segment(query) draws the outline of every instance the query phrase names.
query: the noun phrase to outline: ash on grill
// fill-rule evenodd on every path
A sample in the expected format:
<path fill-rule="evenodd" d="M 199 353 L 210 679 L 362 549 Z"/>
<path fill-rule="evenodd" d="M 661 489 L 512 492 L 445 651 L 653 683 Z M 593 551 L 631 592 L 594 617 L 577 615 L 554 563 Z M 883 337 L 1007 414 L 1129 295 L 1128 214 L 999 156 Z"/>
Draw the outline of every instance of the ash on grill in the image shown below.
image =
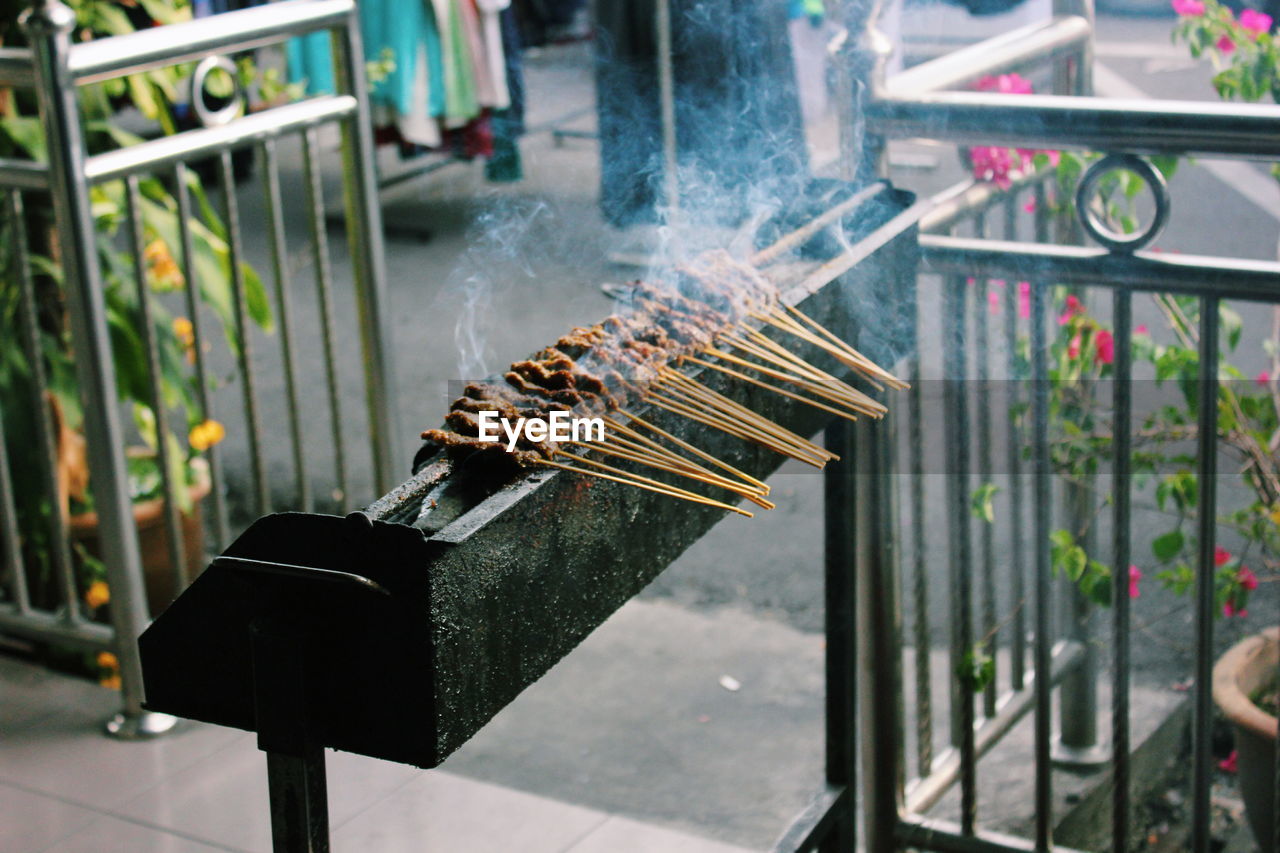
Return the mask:
<path fill-rule="evenodd" d="M 770 510 L 766 484 L 650 423 L 631 410 L 643 402 L 821 469 L 835 455 L 675 369 L 687 362 L 848 419 L 883 417 L 884 405 L 796 355 L 762 330 L 767 327 L 816 346 L 877 387 L 907 388 L 905 384 L 794 307 L 782 306 L 776 286 L 758 269 L 715 250 L 677 268 L 672 279 L 658 284 L 636 280 L 621 293 L 626 311 L 589 328 L 577 328 L 531 358 L 513 363 L 503 377 L 505 383 L 469 383 L 446 417 L 445 428 L 423 431 L 426 452 L 439 451 L 494 480 L 512 476 L 519 468 L 551 467 L 618 482 L 642 489 L 751 516 L 747 510 L 633 471 L 635 466 L 700 483 Z M 546 417 L 554 411 L 601 417 L 608 426 L 604 442 L 534 441 L 521 434 L 514 449 L 481 438 L 479 414 L 489 410 L 510 421 Z M 422 512 L 429 515 L 437 501 L 429 497 Z"/>

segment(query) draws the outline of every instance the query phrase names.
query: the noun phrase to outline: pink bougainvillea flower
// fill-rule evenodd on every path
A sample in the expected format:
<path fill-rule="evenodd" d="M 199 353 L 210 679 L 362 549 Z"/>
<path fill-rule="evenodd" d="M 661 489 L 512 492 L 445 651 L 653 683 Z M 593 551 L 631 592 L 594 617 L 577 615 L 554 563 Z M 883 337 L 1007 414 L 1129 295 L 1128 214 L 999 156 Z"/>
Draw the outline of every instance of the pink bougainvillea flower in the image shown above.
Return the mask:
<path fill-rule="evenodd" d="M 1218 762 L 1218 768 L 1224 772 L 1233 774 L 1238 772 L 1238 754 L 1237 750 L 1232 750 L 1228 757 Z"/>
<path fill-rule="evenodd" d="M 1128 594 L 1130 599 L 1136 599 L 1140 597 L 1140 591 L 1139 584 L 1143 575 L 1141 570 L 1135 565 L 1130 565 L 1128 572 Z"/>
<path fill-rule="evenodd" d="M 1031 82 L 1027 79 L 1016 73 L 997 75 L 988 75 L 980 78 L 975 87 L 980 91 L 991 91 L 1006 94 L 1030 94 L 1033 90 Z"/>
<path fill-rule="evenodd" d="M 1229 36 L 1224 34 L 1220 36 L 1215 45 L 1221 54 L 1229 54 L 1235 51 L 1236 45 L 1233 39 Z"/>
<path fill-rule="evenodd" d="M 1252 591 L 1257 589 L 1258 585 L 1258 579 L 1255 573 L 1245 566 L 1241 566 L 1236 573 L 1236 578 L 1241 587 L 1247 591 Z"/>
<path fill-rule="evenodd" d="M 1270 15 L 1251 9 L 1245 9 L 1240 13 L 1239 22 L 1241 27 L 1252 34 L 1252 38 L 1256 40 L 1259 35 L 1269 32 L 1274 21 Z"/>
<path fill-rule="evenodd" d="M 1019 316 L 1023 319 L 1029 319 L 1031 311 L 1031 287 L 1029 282 L 1025 281 L 1019 281 L 1018 287 Z"/>
<path fill-rule="evenodd" d="M 1202 0 L 1172 0 L 1171 5 L 1173 9 L 1178 15 L 1191 17 L 1203 15 L 1205 11 L 1205 6 Z"/>
<path fill-rule="evenodd" d="M 1030 214 L 1035 214 L 1037 207 L 1037 203 L 1035 198 L 1031 198 L 1024 204 L 1023 209 Z"/>
<path fill-rule="evenodd" d="M 1271 378 L 1269 372 L 1263 369 L 1255 378 L 1255 383 L 1262 387 L 1266 387 L 1270 382 Z"/>
<path fill-rule="evenodd" d="M 1221 567 L 1231 560 L 1231 553 L 1221 546 L 1217 546 L 1215 549 L 1214 561 L 1216 567 Z"/>
<path fill-rule="evenodd" d="M 1139 324 L 1134 330 L 1134 334 L 1139 335 L 1149 335 L 1148 327 L 1144 324 Z"/>
<path fill-rule="evenodd" d="M 1114 339 L 1111 332 L 1105 329 L 1098 331 L 1095 337 L 1096 359 L 1100 364 L 1112 364 L 1114 360 Z"/>
<path fill-rule="evenodd" d="M 1081 336 L 1078 332 L 1068 343 L 1067 352 L 1067 357 L 1070 361 L 1079 358 L 1081 347 Z"/>
<path fill-rule="evenodd" d="M 1058 325 L 1066 325 L 1074 315 L 1080 314 L 1083 310 L 1083 306 L 1075 295 L 1068 295 L 1066 299 L 1066 307 L 1064 312 L 1058 317 Z"/>
<path fill-rule="evenodd" d="M 1014 170 L 1013 158 L 1009 149 L 992 146 L 977 146 L 969 150 L 974 179 L 995 183 L 1004 190 L 1011 186 L 1011 174 Z"/>
<path fill-rule="evenodd" d="M 1233 600 L 1229 598 L 1223 605 L 1223 616 L 1229 618 L 1234 617 L 1245 618 L 1248 614 L 1246 609 L 1237 609 Z"/>
<path fill-rule="evenodd" d="M 1000 302 L 999 293 L 995 290 L 988 290 L 987 295 L 989 310 L 992 315 L 998 315 L 1000 312 Z"/>

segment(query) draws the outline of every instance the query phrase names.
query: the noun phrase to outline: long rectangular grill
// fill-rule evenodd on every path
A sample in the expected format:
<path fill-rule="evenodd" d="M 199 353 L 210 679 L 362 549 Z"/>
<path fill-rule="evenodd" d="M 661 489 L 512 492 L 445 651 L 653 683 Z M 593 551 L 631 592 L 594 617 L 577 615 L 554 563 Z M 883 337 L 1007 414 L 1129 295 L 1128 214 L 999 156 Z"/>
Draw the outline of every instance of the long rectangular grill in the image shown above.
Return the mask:
<path fill-rule="evenodd" d="M 726 511 L 569 473 L 539 469 L 501 487 L 432 535 L 414 527 L 424 498 L 440 477 L 431 464 L 378 501 L 347 518 L 303 513 L 270 514 L 255 523 L 147 630 L 140 640 L 148 709 L 258 732 L 261 748 L 288 754 L 300 746 L 329 747 L 427 768 L 435 767 L 717 523 Z M 848 215 L 857 240 L 832 261 L 791 263 L 781 296 L 881 364 L 891 365 L 915 347 L 909 321 L 916 266 L 915 222 L 923 211 L 907 194 L 885 188 Z M 782 463 L 782 456 L 651 407 L 639 414 L 758 479 L 764 479 Z M 704 368 L 697 380 L 801 435 L 813 435 L 833 416 Z M 805 359 L 822 362 L 821 350 L 793 339 L 788 347 Z M 829 372 L 846 379 L 846 370 L 832 366 Z"/>

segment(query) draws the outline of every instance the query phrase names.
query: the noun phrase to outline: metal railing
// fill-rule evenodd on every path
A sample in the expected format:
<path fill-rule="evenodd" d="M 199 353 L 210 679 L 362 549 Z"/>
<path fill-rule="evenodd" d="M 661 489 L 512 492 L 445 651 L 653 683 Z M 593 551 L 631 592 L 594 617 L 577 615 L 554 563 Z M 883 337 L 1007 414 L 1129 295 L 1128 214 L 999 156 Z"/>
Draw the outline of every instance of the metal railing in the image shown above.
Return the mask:
<path fill-rule="evenodd" d="M 909 366 L 915 386 L 897 439 L 860 432 L 859 477 L 874 482 L 897 472 L 910 549 L 875 540 L 856 554 L 858 597 L 876 601 L 863 615 L 860 652 L 863 839 L 867 850 L 1046 851 L 1054 848 L 1053 764 L 1102 757 L 1111 773 L 1111 851 L 1128 851 L 1133 833 L 1130 702 L 1131 620 L 1128 587 L 1131 544 L 1133 294 L 1148 291 L 1196 296 L 1199 305 L 1198 400 L 1218 399 L 1219 305 L 1230 298 L 1280 304 L 1280 263 L 1143 252 L 1143 240 L 1107 248 L 1051 244 L 1045 203 L 1047 171 L 1016 178 L 1008 189 L 970 181 L 939 195 L 921 224 L 922 275 L 914 320 L 921 341 L 933 334 L 935 349 L 917 354 Z M 1175 154 L 1273 159 L 1280 157 L 1280 107 L 1090 98 L 1091 9 L 1057 10 L 1055 18 L 883 78 L 884 47 L 871 19 L 849 65 L 861 76 L 865 124 L 864 162 L 880 163 L 889 138 L 1034 149 L 1082 149 L 1127 155 Z M 1109 634 L 1092 635 L 1093 614 L 1074 586 L 1054 581 L 1049 547 L 1055 505 L 1050 450 L 1050 289 L 1059 285 L 1110 290 L 1114 343 L 1111 539 L 1109 550 L 1113 601 Z M 1214 575 L 1217 407 L 1198 406 L 1197 545 L 1192 743 L 1191 850 L 1210 850 L 1210 676 L 1214 647 Z M 948 746 L 936 750 L 931 616 L 942 595 L 930 590 L 927 509 L 924 384 L 940 373 L 945 421 L 943 520 L 949 601 Z M 985 831 L 978 824 L 978 760 L 1028 714 L 1033 714 L 1034 828 L 1030 839 Z M 970 84 L 983 75 L 1028 69 L 1051 62 L 1055 94 L 1010 96 L 943 89 Z M 994 525 L 983 525 L 977 537 L 969 503 L 976 479 L 1004 467 L 1008 517 L 998 546 Z M 1113 648 L 1109 745 L 1098 744 L 1098 643 Z M 999 329 L 970 284 L 975 280 L 1006 279 Z M 992 678 L 980 691 L 958 673 L 975 647 L 991 654 Z M 958 822 L 924 816 L 956 782 L 960 788 Z M 1030 311 L 1020 322 L 1012 282 L 1029 282 Z M 1026 195 L 1038 200 L 1033 224 L 1019 228 L 1017 210 Z M 1025 432 L 1002 415 L 1020 403 L 1028 408 Z M 816 831 L 805 836 L 798 849 L 828 849 Z M 1052 716 L 1055 687 L 1063 709 L 1056 739 Z M 1014 358 L 1020 338 L 1029 343 L 1029 365 Z M 912 606 L 909 632 L 900 616 L 903 592 Z M 906 702 L 905 672 L 914 672 L 914 702 Z M 883 483 L 869 488 L 888 501 L 894 489 Z M 1006 396 L 996 401 L 991 390 L 998 374 Z M 1059 505 L 1072 515 L 1070 487 Z M 1145 163 L 1133 157 L 1096 167 Z M 930 302 L 940 307 L 937 317 L 920 312 Z M 1169 200 L 1153 185 L 1158 208 Z M 999 611 L 999 587 L 1011 607 Z"/>
<path fill-rule="evenodd" d="M 335 124 L 340 130 L 347 241 L 351 264 L 372 473 L 368 487 L 375 495 L 392 487 L 399 469 L 381 234 L 363 56 L 354 0 L 299 0 L 83 43 L 73 43 L 74 12 L 55 0 L 41 0 L 22 19 L 30 48 L 0 48 L 0 86 L 35 90 L 48 162 L 0 160 L 0 182 L 10 279 L 19 294 L 17 338 L 32 376 L 33 400 L 0 400 L 2 407 L 29 407 L 35 413 L 47 532 L 23 527 L 14 502 L 12 461 L 0 434 L 0 590 L 0 632 L 113 653 L 119 662 L 123 709 L 107 728 L 120 737 L 141 737 L 166 731 L 173 719 L 145 713 L 136 639 L 149 622 L 138 536 L 130 497 L 125 449 L 130 437 L 122 422 L 101 262 L 91 194 L 94 187 L 122 186 L 128 255 L 157 436 L 169 434 L 174 414 L 165 403 L 153 312 L 167 297 L 148 285 L 143 179 L 152 175 L 168 181 L 177 209 L 177 256 L 185 291 L 180 307 L 189 315 L 196 409 L 211 420 L 220 401 L 210 388 L 215 372 L 229 370 L 240 387 L 245 438 L 251 463 L 244 502 L 252 518 L 273 510 L 266 446 L 268 430 L 287 437 L 293 469 L 293 491 L 273 508 L 311 509 L 317 466 L 333 465 L 339 506 L 355 506 L 343 432 L 350 422 L 339 380 L 339 298 L 325 226 L 320 131 Z M 146 71 L 271 45 L 317 30 L 330 34 L 339 92 L 236 117 L 234 109 L 203 117 L 205 126 L 103 153 L 89 154 L 79 100 L 81 87 Z M 31 209 L 52 208 L 62 289 L 67 306 L 99 544 L 110 593 L 110 625 L 86 614 L 56 471 L 59 436 L 49 407 L 32 254 L 24 227 Z M 193 242 L 195 167 L 212 162 L 220 188 L 232 301 L 233 352 L 218 352 L 201 321 L 200 270 Z M 253 149 L 261 171 L 279 352 L 268 352 L 253 334 L 246 304 L 245 242 L 232 151 Z M 301 144 L 310 262 L 314 272 L 318 337 L 295 315 L 281 181 L 281 144 Z M 176 482 L 167 441 L 156 441 L 164 504 L 164 526 L 176 593 L 189 581 Z M 209 551 L 224 548 L 234 527 L 227 504 L 223 454 L 214 446 L 207 453 L 211 482 Z M 53 605 L 31 599 L 28 542 L 35 535 L 48 537 L 57 593 Z M 265 370 L 283 374 L 284 423 L 275 424 L 263 408 L 258 383 Z M 304 344 L 319 337 L 323 394 L 311 394 L 299 378 Z M 331 446 L 304 445 L 303 405 L 329 412 Z"/>

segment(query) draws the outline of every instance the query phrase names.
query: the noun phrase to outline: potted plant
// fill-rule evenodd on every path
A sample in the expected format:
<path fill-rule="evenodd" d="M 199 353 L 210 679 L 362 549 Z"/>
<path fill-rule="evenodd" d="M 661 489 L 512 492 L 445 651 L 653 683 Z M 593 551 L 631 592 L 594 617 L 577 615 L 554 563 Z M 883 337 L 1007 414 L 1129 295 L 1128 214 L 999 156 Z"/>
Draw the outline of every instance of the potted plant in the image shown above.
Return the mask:
<path fill-rule="evenodd" d="M 108 322 L 121 405 L 131 411 L 134 428 L 127 450 L 130 485 L 152 606 L 163 606 L 173 595 L 157 449 L 165 442 L 177 491 L 189 577 L 204 564 L 200 503 L 211 489 L 204 454 L 224 436 L 223 427 L 200 410 L 192 322 L 185 315 L 187 282 L 177 259 L 180 220 L 172 186 L 155 177 L 140 180 L 146 283 L 160 370 L 161 404 L 169 414 L 170 434 L 158 435 L 146 348 L 139 333 L 141 317 L 132 253 L 126 250 L 127 210 L 124 183 L 116 181 L 91 188 Z M 100 618 L 110 596 L 97 551 L 93 485 L 88 476 L 71 335 L 67 322 L 57 236 L 49 209 L 32 196 L 23 219 L 34 274 L 38 347 L 46 383 L 41 396 L 19 334 L 0 339 L 0 394 L 31 595 L 35 606 L 55 607 L 58 602 L 50 560 L 49 513 L 61 513 L 67 521 L 80 594 L 87 612 Z M 138 143 L 140 138 L 118 127 L 118 112 L 132 106 L 164 134 L 178 131 L 182 82 L 191 69 L 180 65 L 84 87 L 79 92 L 90 154 Z M 187 173 L 196 212 L 190 222 L 198 304 L 235 354 L 239 349 L 226 230 L 194 172 Z M 69 0 L 80 24 L 75 37 L 86 39 L 130 32 L 136 25 L 165 24 L 191 18 L 187 0 L 127 0 L 117 3 Z M 32 92 L 0 90 L 0 158 L 44 159 L 44 143 Z M 14 222 L 0 226 L 0 328 L 20 329 L 21 291 L 11 271 Z M 56 495 L 49 496 L 41 461 L 32 452 L 45 406 L 56 434 Z M 263 284 L 251 267 L 242 264 L 247 314 L 254 325 L 270 332 L 273 320 Z M 22 39 L 15 12 L 0 13 L 0 41 L 13 45 Z"/>
<path fill-rule="evenodd" d="M 1220 658 L 1213 670 L 1213 695 L 1215 703 L 1234 728 L 1237 756 L 1237 772 L 1249 821 L 1262 853 L 1276 853 L 1273 843 L 1275 820 L 1275 763 L 1280 695 L 1277 674 L 1280 670 L 1280 625 L 1243 640 Z"/>

